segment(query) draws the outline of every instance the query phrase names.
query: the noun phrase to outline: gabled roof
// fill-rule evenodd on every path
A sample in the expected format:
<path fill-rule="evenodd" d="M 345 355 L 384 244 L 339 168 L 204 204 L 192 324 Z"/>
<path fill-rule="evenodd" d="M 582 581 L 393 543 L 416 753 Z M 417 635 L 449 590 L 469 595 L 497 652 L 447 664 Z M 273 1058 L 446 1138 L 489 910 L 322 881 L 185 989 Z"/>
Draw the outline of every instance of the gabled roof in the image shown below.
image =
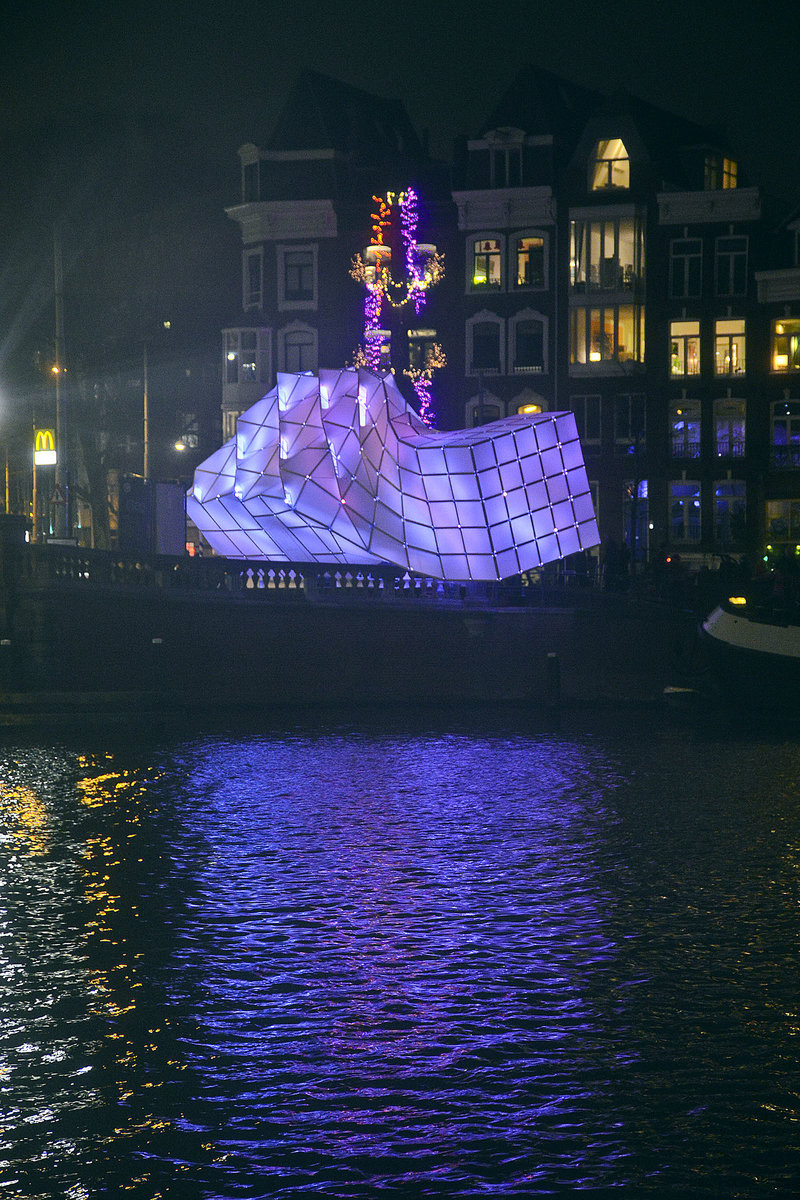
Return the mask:
<path fill-rule="evenodd" d="M 304 71 L 300 76 L 283 109 L 266 148 L 270 151 L 331 149 L 345 155 L 357 155 L 366 150 L 372 155 L 390 155 L 419 159 L 425 158 L 424 151 L 401 101 L 384 99 L 314 71 Z"/>
<path fill-rule="evenodd" d="M 552 135 L 557 138 L 569 140 L 577 135 L 594 107 L 603 99 L 601 95 L 534 65 L 528 65 L 520 71 L 482 127 L 481 133 L 509 126 L 523 129 L 529 135 Z"/>

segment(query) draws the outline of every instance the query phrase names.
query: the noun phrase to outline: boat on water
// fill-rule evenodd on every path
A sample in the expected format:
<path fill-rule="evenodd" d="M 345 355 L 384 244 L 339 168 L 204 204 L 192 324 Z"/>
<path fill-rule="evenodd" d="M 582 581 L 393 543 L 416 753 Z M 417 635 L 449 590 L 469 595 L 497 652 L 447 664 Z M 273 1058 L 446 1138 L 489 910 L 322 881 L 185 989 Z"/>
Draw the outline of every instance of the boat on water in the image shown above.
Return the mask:
<path fill-rule="evenodd" d="M 772 711 L 797 711 L 800 706 L 800 603 L 777 603 L 743 595 L 730 597 L 712 611 L 701 624 L 701 637 L 713 676 L 720 686 L 723 700 L 743 708 L 754 706 Z"/>

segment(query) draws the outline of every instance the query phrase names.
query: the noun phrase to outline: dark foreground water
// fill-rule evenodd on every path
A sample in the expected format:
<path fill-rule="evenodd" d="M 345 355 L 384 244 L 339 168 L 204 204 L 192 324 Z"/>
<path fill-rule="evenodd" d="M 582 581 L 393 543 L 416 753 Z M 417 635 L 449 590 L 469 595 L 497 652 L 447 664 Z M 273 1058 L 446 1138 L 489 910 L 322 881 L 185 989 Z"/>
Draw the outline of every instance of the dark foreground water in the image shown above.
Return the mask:
<path fill-rule="evenodd" d="M 292 718 L 233 733 L 87 731 L 45 739 L 4 732 L 0 748 L 0 1196 L 90 1198 L 531 1196 L 564 1193 L 721 1197 L 796 1196 L 800 1187 L 800 959 L 800 741 L 780 734 L 705 732 L 637 713 L 574 716 L 555 728 L 503 716 L 430 714 Z"/>

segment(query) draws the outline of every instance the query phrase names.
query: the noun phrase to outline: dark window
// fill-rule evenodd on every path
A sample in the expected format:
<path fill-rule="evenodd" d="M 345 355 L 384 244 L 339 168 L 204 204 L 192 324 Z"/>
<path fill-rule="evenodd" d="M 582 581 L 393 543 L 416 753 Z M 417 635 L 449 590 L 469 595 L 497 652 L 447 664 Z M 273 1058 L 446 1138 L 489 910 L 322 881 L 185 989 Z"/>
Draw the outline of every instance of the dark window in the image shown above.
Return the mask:
<path fill-rule="evenodd" d="M 297 301 L 314 300 L 314 257 L 312 251 L 289 251 L 285 253 L 284 264 L 284 300 L 289 301 Z"/>
<path fill-rule="evenodd" d="M 474 371 L 500 371 L 500 325 L 493 322 L 478 322 L 472 328 L 472 366 Z"/>
<path fill-rule="evenodd" d="M 670 293 L 673 298 L 698 297 L 701 293 L 702 277 L 702 239 L 675 239 L 671 244 L 670 277 Z"/>
<path fill-rule="evenodd" d="M 515 370 L 542 372 L 544 366 L 544 350 L 543 323 L 538 320 L 525 320 L 517 322 L 516 329 L 516 347 Z"/>
<path fill-rule="evenodd" d="M 745 295 L 747 287 L 748 238 L 744 236 L 718 238 L 716 244 L 716 290 L 718 295 Z"/>

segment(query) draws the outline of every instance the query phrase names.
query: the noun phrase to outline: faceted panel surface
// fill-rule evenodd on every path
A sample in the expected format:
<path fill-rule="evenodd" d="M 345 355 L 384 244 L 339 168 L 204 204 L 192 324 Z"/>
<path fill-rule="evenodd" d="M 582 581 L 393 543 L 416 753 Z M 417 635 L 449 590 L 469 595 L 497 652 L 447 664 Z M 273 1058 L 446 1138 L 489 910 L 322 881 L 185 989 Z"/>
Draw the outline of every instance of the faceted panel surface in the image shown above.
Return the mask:
<path fill-rule="evenodd" d="M 197 468 L 187 499 L 187 513 L 215 551 L 223 556 L 354 565 L 384 562 L 450 580 L 498 580 L 598 544 L 599 537 L 574 416 L 567 412 L 512 416 L 471 430 L 431 431 L 406 404 L 391 374 L 380 376 L 364 370 L 324 370 L 317 376 L 279 373 L 277 386 L 238 418 L 236 434 Z"/>

